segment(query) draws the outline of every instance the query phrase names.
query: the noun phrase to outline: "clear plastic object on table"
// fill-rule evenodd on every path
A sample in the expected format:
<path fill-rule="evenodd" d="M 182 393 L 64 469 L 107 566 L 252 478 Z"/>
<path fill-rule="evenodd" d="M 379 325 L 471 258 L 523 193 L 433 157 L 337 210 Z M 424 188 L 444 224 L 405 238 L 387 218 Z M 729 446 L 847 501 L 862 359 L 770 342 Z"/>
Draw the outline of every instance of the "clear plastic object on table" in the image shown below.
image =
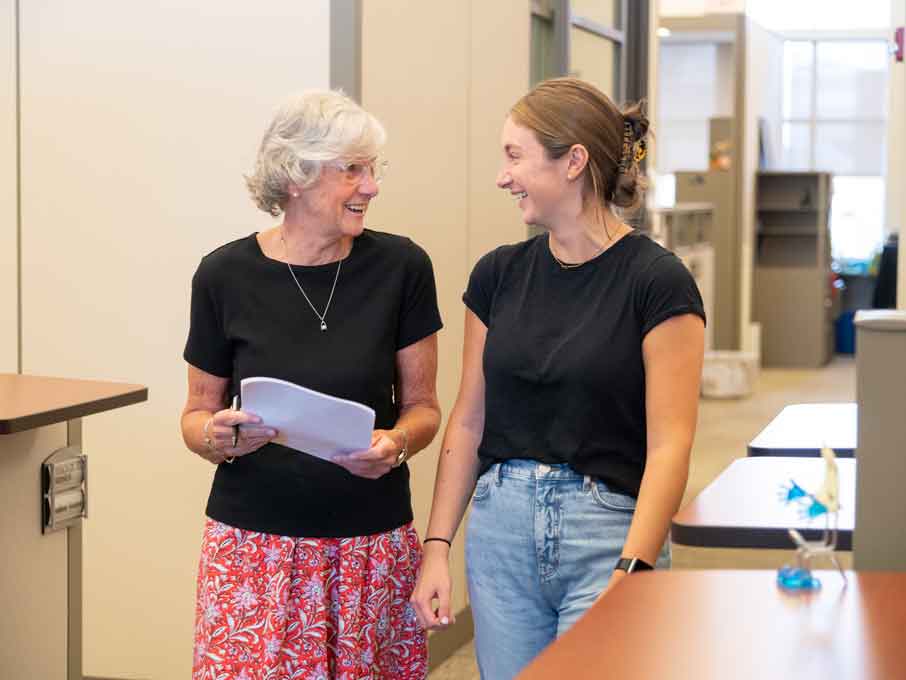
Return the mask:
<path fill-rule="evenodd" d="M 797 529 L 789 529 L 788 533 L 796 547 L 796 559 L 794 564 L 781 567 L 777 573 L 777 585 L 785 590 L 796 591 L 814 591 L 821 587 L 821 581 L 812 574 L 812 563 L 816 558 L 827 557 L 838 570 L 846 586 L 846 577 L 835 555 L 838 530 L 839 496 L 839 479 L 836 457 L 831 449 L 825 446 L 821 450 L 821 455 L 825 463 L 825 476 L 821 487 L 814 495 L 808 492 L 793 480 L 781 489 L 781 501 L 787 504 L 794 504 L 798 506 L 801 517 L 811 519 L 825 515 L 825 525 L 820 539 L 808 542 Z"/>

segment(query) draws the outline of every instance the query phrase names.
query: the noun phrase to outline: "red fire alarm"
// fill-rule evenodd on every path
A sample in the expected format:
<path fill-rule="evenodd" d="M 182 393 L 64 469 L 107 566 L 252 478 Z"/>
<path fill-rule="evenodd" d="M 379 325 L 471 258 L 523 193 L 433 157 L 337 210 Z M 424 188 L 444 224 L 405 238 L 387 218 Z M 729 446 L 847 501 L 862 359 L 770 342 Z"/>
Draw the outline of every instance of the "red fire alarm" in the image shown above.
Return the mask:
<path fill-rule="evenodd" d="M 895 31 L 895 36 L 894 40 L 895 44 L 895 57 L 897 62 L 904 62 L 904 27 L 898 27 Z"/>

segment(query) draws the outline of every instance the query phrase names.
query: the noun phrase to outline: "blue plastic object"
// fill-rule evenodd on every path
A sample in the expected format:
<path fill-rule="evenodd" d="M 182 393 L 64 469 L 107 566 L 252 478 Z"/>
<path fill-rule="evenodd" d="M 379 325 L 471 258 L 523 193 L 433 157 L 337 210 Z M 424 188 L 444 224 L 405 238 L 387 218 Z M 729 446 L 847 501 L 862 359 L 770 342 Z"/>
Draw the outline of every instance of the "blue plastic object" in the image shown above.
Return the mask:
<path fill-rule="evenodd" d="M 784 566 L 779 569 L 777 573 L 777 585 L 787 590 L 798 591 L 814 591 L 821 588 L 821 583 L 819 579 L 813 576 L 810 571 L 796 567 Z"/>
<path fill-rule="evenodd" d="M 851 355 L 855 353 L 855 342 L 854 311 L 846 311 L 841 313 L 835 322 L 835 347 L 836 353 Z"/>
<path fill-rule="evenodd" d="M 814 498 L 807 508 L 806 513 L 809 518 L 813 518 L 821 515 L 827 513 L 827 507 L 823 504 L 815 499 Z"/>
<path fill-rule="evenodd" d="M 805 497 L 808 493 L 799 486 L 794 480 L 790 480 L 790 487 L 786 491 L 784 499 L 786 502 L 790 502 L 799 498 Z"/>

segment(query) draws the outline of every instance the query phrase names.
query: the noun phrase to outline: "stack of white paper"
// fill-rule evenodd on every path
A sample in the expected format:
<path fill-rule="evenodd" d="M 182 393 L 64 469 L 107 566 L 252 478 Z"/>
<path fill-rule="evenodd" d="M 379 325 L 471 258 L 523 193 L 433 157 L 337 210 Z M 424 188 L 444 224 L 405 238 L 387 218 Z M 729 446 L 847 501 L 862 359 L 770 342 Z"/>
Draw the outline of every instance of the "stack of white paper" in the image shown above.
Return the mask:
<path fill-rule="evenodd" d="M 374 410 L 360 403 L 342 399 L 303 387 L 287 381 L 265 377 L 254 377 L 241 380 L 241 410 L 261 416 L 263 424 L 275 428 L 279 434 L 273 441 L 296 450 L 328 460 L 337 455 L 370 448 L 375 418 Z"/>

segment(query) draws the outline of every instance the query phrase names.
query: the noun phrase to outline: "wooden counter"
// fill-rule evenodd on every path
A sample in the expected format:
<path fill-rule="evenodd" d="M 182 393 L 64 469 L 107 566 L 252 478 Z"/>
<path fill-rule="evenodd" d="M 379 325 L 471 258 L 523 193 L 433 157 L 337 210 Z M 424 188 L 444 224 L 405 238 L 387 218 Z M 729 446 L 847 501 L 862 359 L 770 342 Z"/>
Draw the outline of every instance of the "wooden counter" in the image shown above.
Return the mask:
<path fill-rule="evenodd" d="M 766 678 L 807 678 L 827 680 L 888 680 L 906 675 L 906 645 L 902 634 L 906 627 L 906 572 L 849 572 L 846 588 L 837 572 L 819 572 L 824 587 L 815 594 L 788 594 L 775 586 L 775 571 L 664 571 L 633 574 L 625 579 L 520 674 L 518 680 L 560 679 L 581 680 L 627 680 L 633 678 L 667 680 L 762 680 Z"/>
<path fill-rule="evenodd" d="M 70 420 L 140 402 L 146 401 L 148 397 L 148 388 L 139 385 L 11 374 L 0 374 L 0 434 L 10 434 Z"/>
<path fill-rule="evenodd" d="M 0 494 L 5 512 L 0 513 L 0 534 L 7 549 L 0 563 L 0 601 L 11 615 L 0 617 L 0 678 L 39 678 L 43 680 L 82 680 L 82 522 L 77 514 L 58 530 L 43 533 L 42 464 L 54 453 L 69 446 L 62 457 L 79 456 L 82 452 L 82 417 L 147 400 L 149 391 L 141 385 L 6 374 L 0 374 Z M 90 511 L 90 493 L 83 495 Z"/>

